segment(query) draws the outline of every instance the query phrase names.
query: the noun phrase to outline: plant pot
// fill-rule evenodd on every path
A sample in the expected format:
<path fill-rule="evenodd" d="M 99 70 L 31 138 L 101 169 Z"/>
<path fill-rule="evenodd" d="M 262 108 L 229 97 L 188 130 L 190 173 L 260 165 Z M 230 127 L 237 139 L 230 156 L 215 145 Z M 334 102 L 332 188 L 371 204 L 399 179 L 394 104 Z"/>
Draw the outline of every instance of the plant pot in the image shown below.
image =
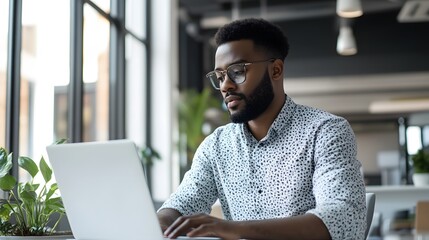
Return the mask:
<path fill-rule="evenodd" d="M 429 186 L 429 173 L 414 173 L 413 176 L 413 181 L 415 186 Z"/>
<path fill-rule="evenodd" d="M 0 236 L 0 240 L 43 240 L 60 239 L 74 239 L 73 235 L 53 235 L 51 236 Z"/>

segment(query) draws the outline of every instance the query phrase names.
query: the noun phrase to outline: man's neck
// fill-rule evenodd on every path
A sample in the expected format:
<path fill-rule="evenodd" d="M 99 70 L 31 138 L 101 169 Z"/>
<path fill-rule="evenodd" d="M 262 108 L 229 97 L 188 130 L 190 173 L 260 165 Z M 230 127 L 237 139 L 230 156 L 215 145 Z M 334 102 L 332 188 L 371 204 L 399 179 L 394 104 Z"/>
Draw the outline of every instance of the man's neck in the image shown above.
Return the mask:
<path fill-rule="evenodd" d="M 283 93 L 283 96 L 274 98 L 273 102 L 270 104 L 266 111 L 262 113 L 259 117 L 248 122 L 247 125 L 250 131 L 255 138 L 255 139 L 259 141 L 266 136 L 272 124 L 280 112 L 285 102 L 286 97 Z"/>

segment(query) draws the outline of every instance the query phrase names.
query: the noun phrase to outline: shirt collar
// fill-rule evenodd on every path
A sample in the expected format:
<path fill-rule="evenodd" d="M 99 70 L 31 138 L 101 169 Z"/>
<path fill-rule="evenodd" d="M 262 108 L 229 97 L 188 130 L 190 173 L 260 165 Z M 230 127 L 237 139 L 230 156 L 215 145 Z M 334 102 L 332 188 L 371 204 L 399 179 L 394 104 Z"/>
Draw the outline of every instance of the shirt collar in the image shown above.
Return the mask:
<path fill-rule="evenodd" d="M 270 128 L 267 135 L 267 138 L 277 135 L 283 128 L 289 124 L 289 121 L 293 114 L 296 105 L 290 97 L 286 95 L 286 99 L 284 104 L 281 110 L 275 119 Z"/>

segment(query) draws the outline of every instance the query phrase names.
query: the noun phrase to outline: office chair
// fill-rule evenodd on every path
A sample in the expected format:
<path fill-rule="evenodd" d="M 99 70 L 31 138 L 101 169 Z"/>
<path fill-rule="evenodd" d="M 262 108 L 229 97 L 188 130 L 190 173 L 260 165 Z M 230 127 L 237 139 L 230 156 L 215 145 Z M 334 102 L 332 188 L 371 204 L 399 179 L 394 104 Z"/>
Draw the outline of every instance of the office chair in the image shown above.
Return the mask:
<path fill-rule="evenodd" d="M 367 225 L 365 235 L 365 239 L 369 238 L 368 237 L 368 234 L 370 229 L 373 217 L 374 210 L 376 197 L 374 193 L 366 193 L 366 198 L 367 216 Z"/>

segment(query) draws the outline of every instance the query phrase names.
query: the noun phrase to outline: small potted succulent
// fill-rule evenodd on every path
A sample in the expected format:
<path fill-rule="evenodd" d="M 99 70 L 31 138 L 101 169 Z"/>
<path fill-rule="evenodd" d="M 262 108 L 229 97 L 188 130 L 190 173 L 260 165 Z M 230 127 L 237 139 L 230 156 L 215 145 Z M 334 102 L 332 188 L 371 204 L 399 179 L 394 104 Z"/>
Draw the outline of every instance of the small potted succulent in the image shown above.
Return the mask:
<path fill-rule="evenodd" d="M 8 198 L 0 200 L 0 239 L 21 239 L 13 236 L 32 236 L 31 239 L 36 239 L 41 238 L 33 236 L 55 236 L 51 238 L 62 238 L 55 230 L 62 217 L 66 214 L 59 192 L 57 184 L 52 181 L 52 170 L 48 165 L 42 155 L 38 166 L 30 157 L 18 156 L 18 166 L 30 174 L 31 180 L 24 182 L 18 182 L 10 173 L 12 166 L 12 153 L 8 153 L 6 149 L 0 147 L 0 189 L 7 193 Z M 43 182 L 37 183 L 33 180 L 37 174 L 41 174 L 43 178 Z M 66 238 L 72 238 L 70 233 L 62 234 Z M 64 142 L 64 140 L 60 140 L 56 144 Z M 1 237 L 2 236 L 10 236 L 8 237 Z"/>
<path fill-rule="evenodd" d="M 412 156 L 413 167 L 414 171 L 413 176 L 413 181 L 415 186 L 424 186 L 429 185 L 429 149 L 425 148 L 427 149 L 420 149 L 416 154 Z"/>

